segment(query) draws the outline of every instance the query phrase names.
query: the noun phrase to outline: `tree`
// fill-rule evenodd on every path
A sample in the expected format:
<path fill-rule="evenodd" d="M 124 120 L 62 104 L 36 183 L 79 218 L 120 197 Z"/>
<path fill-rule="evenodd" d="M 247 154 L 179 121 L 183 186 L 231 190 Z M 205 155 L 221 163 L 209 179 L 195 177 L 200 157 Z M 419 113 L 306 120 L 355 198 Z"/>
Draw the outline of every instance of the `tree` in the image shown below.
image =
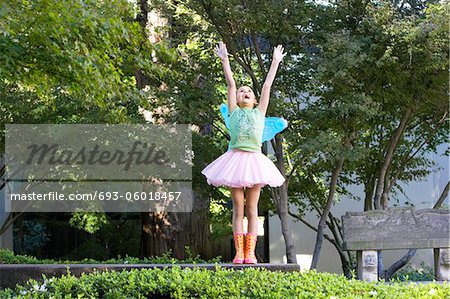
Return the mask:
<path fill-rule="evenodd" d="M 365 209 L 388 207 L 389 192 L 400 190 L 398 181 L 406 182 L 422 178 L 428 174 L 433 163 L 427 157 L 427 153 L 436 151 L 437 145 L 444 143 L 448 130 L 444 125 L 448 120 L 448 107 L 446 103 L 448 85 L 445 68 L 448 46 L 445 27 L 445 10 L 443 4 L 429 5 L 422 18 L 415 16 L 405 17 L 387 2 L 365 3 L 341 0 L 331 12 L 337 25 L 328 27 L 330 30 L 315 35 L 320 54 L 310 56 L 313 72 L 310 88 L 319 99 L 308 97 L 303 101 L 292 99 L 292 108 L 304 104 L 307 108 L 296 118 L 302 118 L 302 122 L 298 122 L 297 134 L 303 138 L 297 142 L 293 137 L 292 149 L 302 153 L 291 162 L 302 161 L 305 171 L 292 183 L 307 186 L 315 186 L 322 196 L 312 195 L 312 190 L 299 190 L 301 197 L 309 199 L 306 203 L 299 200 L 295 202 L 304 210 L 308 207 L 317 211 L 322 217 L 317 232 L 323 227 L 325 220 L 334 237 L 324 236 L 336 246 L 343 262 L 344 273 L 348 275 L 352 264 L 351 256 L 342 252 L 339 220 L 328 214 L 328 222 L 324 219 L 330 205 L 330 198 L 325 202 L 322 179 L 334 174 L 330 167 L 322 168 L 322 159 L 327 157 L 327 149 L 341 147 L 343 139 L 332 139 L 336 135 L 340 135 L 342 124 L 334 121 L 348 119 L 355 137 L 350 139 L 351 150 L 344 157 L 345 163 L 338 178 L 342 183 L 338 188 L 340 194 L 349 194 L 345 189 L 345 183 L 365 184 Z M 329 120 L 314 113 L 314 107 L 320 107 L 328 113 Z M 316 248 L 321 248 L 319 239 Z M 299 219 L 306 223 L 300 214 Z M 331 184 L 328 193 L 332 191 Z"/>
<path fill-rule="evenodd" d="M 0 151 L 3 158 L 5 124 L 42 123 L 143 123 L 144 119 L 139 112 L 139 106 L 148 107 L 147 94 L 135 87 L 134 69 L 143 69 L 149 78 L 156 78 L 167 70 L 160 66 L 156 66 L 149 57 L 152 50 L 163 59 L 171 59 L 171 53 L 159 45 L 151 45 L 144 36 L 138 23 L 134 21 L 134 12 L 128 2 L 123 0 L 105 1 L 84 1 L 72 0 L 63 2 L 59 1 L 42 1 L 24 2 L 6 1 L 0 8 L 1 21 L 0 52 L 0 95 L 2 99 L 0 106 L 1 141 Z M 94 233 L 104 221 L 104 215 L 89 214 L 90 220 L 75 214 L 74 224 Z M 0 233 L 5 231 L 22 213 L 11 213 L 3 224 Z M 0 168 L 1 180 L 0 189 L 5 188 L 5 161 L 2 157 Z M 87 228 L 87 223 L 97 223 L 91 230 Z"/>
<path fill-rule="evenodd" d="M 175 258 L 184 259 L 187 253 L 185 248 L 189 247 L 189 254 L 200 255 L 204 257 L 211 258 L 213 254 L 211 250 L 211 241 L 209 199 L 206 193 L 194 183 L 193 187 L 193 212 L 141 212 L 142 223 L 140 256 L 159 256 L 171 251 Z M 153 110 L 153 120 L 157 123 L 196 123 L 189 115 L 184 115 L 185 109 L 181 95 L 192 95 L 192 89 L 196 89 L 196 79 L 199 75 L 191 76 L 195 71 L 191 65 L 178 61 L 163 60 L 159 62 L 156 57 L 155 62 L 165 68 L 170 68 L 171 72 L 165 73 L 157 83 L 161 86 L 151 99 L 153 105 L 159 108 Z M 173 34 L 177 27 L 178 18 L 173 17 L 174 13 L 163 3 L 156 1 L 139 0 L 140 13 L 138 17 L 142 28 L 150 40 L 156 44 L 161 44 L 176 50 L 180 59 L 186 53 L 182 47 L 188 43 L 184 34 Z M 140 78 L 139 82 L 153 82 L 137 71 Z M 197 155 L 195 142 L 192 147 Z M 194 167 L 195 172 L 199 173 L 198 167 Z M 189 82 L 185 86 L 179 82 Z M 194 165 L 195 163 L 198 158 L 194 158 Z M 152 14 L 152 18 L 146 17 Z M 194 54 L 193 50 L 188 54 Z M 179 90 L 183 91 L 180 95 Z"/>

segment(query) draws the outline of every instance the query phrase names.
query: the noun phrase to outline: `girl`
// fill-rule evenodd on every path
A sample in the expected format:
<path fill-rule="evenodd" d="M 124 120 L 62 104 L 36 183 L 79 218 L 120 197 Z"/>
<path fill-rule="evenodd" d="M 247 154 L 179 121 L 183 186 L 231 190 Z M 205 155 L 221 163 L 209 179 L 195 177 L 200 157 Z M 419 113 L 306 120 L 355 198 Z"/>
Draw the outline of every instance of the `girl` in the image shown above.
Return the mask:
<path fill-rule="evenodd" d="M 233 204 L 233 234 L 236 253 L 233 263 L 240 264 L 245 263 L 256 264 L 257 260 L 254 251 L 256 246 L 258 222 L 258 204 L 261 188 L 267 184 L 273 187 L 281 186 L 285 179 L 272 161 L 261 152 L 261 144 L 266 112 L 268 106 L 271 86 L 274 80 L 278 65 L 286 54 L 280 44 L 274 49 L 272 63 L 262 88 L 259 105 L 251 88 L 247 86 L 240 87 L 236 93 L 236 88 L 229 62 L 227 49 L 225 44 L 221 42 L 214 52 L 221 58 L 227 84 L 227 92 L 230 128 L 230 143 L 229 150 L 203 169 L 201 173 L 206 176 L 208 183 L 217 187 L 222 185 L 230 188 Z M 244 201 L 245 199 L 245 209 L 248 220 L 247 234 L 243 234 Z"/>

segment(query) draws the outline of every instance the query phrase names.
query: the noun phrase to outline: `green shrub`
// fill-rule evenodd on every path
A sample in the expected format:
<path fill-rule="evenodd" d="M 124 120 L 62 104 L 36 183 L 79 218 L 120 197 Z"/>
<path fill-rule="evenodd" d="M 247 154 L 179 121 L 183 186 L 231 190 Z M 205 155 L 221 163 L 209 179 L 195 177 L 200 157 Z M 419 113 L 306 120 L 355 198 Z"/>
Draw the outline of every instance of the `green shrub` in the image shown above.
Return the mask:
<path fill-rule="evenodd" d="M 0 249 L 0 264 L 77 264 L 81 263 L 98 264 L 144 264 L 165 264 L 190 263 L 194 264 L 205 263 L 217 263 L 221 262 L 221 256 L 208 260 L 203 260 L 198 255 L 194 257 L 188 245 L 185 250 L 187 258 L 183 260 L 179 260 L 172 257 L 172 252 L 170 251 L 159 257 L 153 257 L 140 259 L 136 257 L 131 257 L 127 255 L 122 258 L 119 254 L 118 258 L 101 261 L 86 258 L 81 260 L 74 261 L 70 260 L 38 259 L 34 257 L 26 255 L 15 255 L 14 252 L 8 249 Z"/>
<path fill-rule="evenodd" d="M 431 281 L 435 279 L 434 270 L 434 269 L 428 266 L 423 262 L 421 262 L 419 268 L 415 268 L 410 265 L 407 265 L 398 271 L 392 276 L 392 280 L 401 281 Z"/>
<path fill-rule="evenodd" d="M 268 271 L 260 268 L 247 268 L 243 270 L 228 270 L 216 265 L 216 271 L 197 268 L 191 269 L 182 269 L 178 266 L 162 269 L 137 269 L 126 271 L 114 271 L 94 272 L 77 278 L 69 273 L 60 278 L 45 279 L 45 284 L 40 284 L 34 280 L 29 280 L 25 286 L 17 286 L 15 290 L 7 289 L 0 292 L 0 298 L 8 297 L 23 298 L 315 298 L 319 299 L 324 298 L 330 299 L 335 298 L 406 298 L 410 299 L 421 298 L 450 298 L 450 284 L 412 284 L 398 283 L 386 284 L 382 282 L 372 283 L 350 279 L 340 275 L 308 271 L 303 273 L 293 272 Z"/>
<path fill-rule="evenodd" d="M 30 220 L 23 220 L 23 228 L 24 236 L 23 234 L 24 241 L 23 239 L 24 251 L 27 253 L 32 254 L 36 253 L 50 240 L 48 236 L 49 236 L 46 226 L 39 222 L 39 220 L 34 219 Z M 18 227 L 14 227 L 14 232 L 13 236 L 15 246 L 17 246 L 18 240 Z"/>
<path fill-rule="evenodd" d="M 107 256 L 107 249 L 95 240 L 93 239 L 89 239 L 84 242 L 84 243 L 80 245 L 69 253 L 62 257 L 63 259 L 78 260 L 85 258 L 90 259 L 97 260 L 101 260 L 103 256 L 104 257 Z"/>

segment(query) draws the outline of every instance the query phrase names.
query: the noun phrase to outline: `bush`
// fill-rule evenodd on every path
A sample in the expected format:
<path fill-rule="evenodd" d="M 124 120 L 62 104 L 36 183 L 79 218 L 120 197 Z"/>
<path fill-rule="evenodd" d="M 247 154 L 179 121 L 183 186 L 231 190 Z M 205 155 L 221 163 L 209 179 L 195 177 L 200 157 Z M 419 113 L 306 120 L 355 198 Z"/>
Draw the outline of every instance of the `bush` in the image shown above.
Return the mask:
<path fill-rule="evenodd" d="M 30 220 L 23 220 L 24 240 L 24 251 L 29 254 L 33 254 L 38 252 L 49 240 L 49 234 L 47 231 L 46 227 L 37 220 L 34 219 Z M 14 226 L 14 246 L 16 247 L 18 242 L 17 235 L 18 228 Z"/>
<path fill-rule="evenodd" d="M 96 260 L 101 260 L 106 257 L 108 253 L 105 247 L 93 239 L 87 239 L 84 243 L 80 245 L 69 253 L 60 258 L 74 260 L 80 260 L 84 258 Z"/>
<path fill-rule="evenodd" d="M 40 259 L 26 255 L 15 255 L 14 252 L 8 249 L 0 249 L 0 264 L 77 264 L 81 263 L 98 264 L 165 264 L 190 263 L 194 264 L 205 263 L 216 263 L 221 262 L 221 256 L 208 260 L 199 259 L 199 255 L 193 256 L 189 247 L 186 245 L 185 251 L 188 258 L 180 260 L 171 257 L 172 253 L 170 251 L 159 257 L 153 257 L 140 259 L 136 257 L 131 257 L 127 255 L 122 258 L 119 254 L 118 258 L 101 261 L 88 258 L 76 261 L 66 260 Z"/>
<path fill-rule="evenodd" d="M 398 271 L 392 276 L 392 280 L 395 281 L 395 280 L 400 281 L 431 281 L 435 279 L 434 270 L 434 269 L 428 266 L 423 262 L 421 262 L 419 268 L 415 268 L 410 265 L 408 265 Z"/>
<path fill-rule="evenodd" d="M 7 289 L 0 292 L 0 298 L 17 296 L 15 298 L 318 298 L 387 298 L 391 299 L 400 298 L 424 298 L 450 298 L 450 284 L 413 284 L 397 283 L 387 284 L 380 282 L 372 283 L 346 278 L 340 275 L 308 271 L 304 273 L 292 272 L 269 271 L 259 268 L 247 268 L 243 270 L 228 270 L 216 265 L 216 271 L 197 268 L 193 269 L 188 268 L 182 269 L 178 266 L 162 269 L 137 269 L 125 271 L 114 271 L 94 272 L 77 278 L 69 273 L 60 278 L 46 279 L 44 284 L 40 284 L 33 280 L 29 280 L 25 286 L 17 286 L 15 290 Z"/>

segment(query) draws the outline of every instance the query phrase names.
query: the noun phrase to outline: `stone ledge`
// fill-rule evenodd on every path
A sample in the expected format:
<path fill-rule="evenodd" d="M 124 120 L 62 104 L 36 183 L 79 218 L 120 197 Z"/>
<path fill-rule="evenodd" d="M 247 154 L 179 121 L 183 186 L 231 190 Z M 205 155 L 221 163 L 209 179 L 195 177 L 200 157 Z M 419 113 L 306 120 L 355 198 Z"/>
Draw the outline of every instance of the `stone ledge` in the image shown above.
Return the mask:
<path fill-rule="evenodd" d="M 399 250 L 403 249 L 406 250 L 413 249 L 417 249 L 450 248 L 450 239 L 428 239 L 418 240 L 394 239 L 391 241 L 382 240 L 376 241 L 344 241 L 342 246 L 345 251 L 372 250 Z"/>
<path fill-rule="evenodd" d="M 418 284 L 437 284 L 446 285 L 450 283 L 447 281 L 439 281 L 433 280 L 435 281 L 410 281 L 400 282 L 400 283 L 417 285 Z M 399 282 L 383 282 L 386 284 L 390 285 L 394 285 L 398 283 Z"/>
<path fill-rule="evenodd" d="M 285 272 L 300 271 L 300 265 L 296 264 L 271 264 L 267 263 L 249 264 L 244 264 L 218 263 L 216 264 L 0 264 L 0 288 L 14 288 L 16 284 L 25 284 L 26 280 L 33 279 L 43 282 L 42 273 L 48 278 L 61 276 L 67 274 L 67 268 L 68 266 L 71 274 L 78 277 L 83 273 L 91 273 L 95 269 L 98 271 L 113 270 L 118 271 L 136 269 L 170 268 L 174 266 L 182 268 L 203 268 L 209 270 L 215 270 L 217 265 L 221 268 L 239 270 L 247 268 L 264 268 L 270 271 L 281 271 Z"/>

